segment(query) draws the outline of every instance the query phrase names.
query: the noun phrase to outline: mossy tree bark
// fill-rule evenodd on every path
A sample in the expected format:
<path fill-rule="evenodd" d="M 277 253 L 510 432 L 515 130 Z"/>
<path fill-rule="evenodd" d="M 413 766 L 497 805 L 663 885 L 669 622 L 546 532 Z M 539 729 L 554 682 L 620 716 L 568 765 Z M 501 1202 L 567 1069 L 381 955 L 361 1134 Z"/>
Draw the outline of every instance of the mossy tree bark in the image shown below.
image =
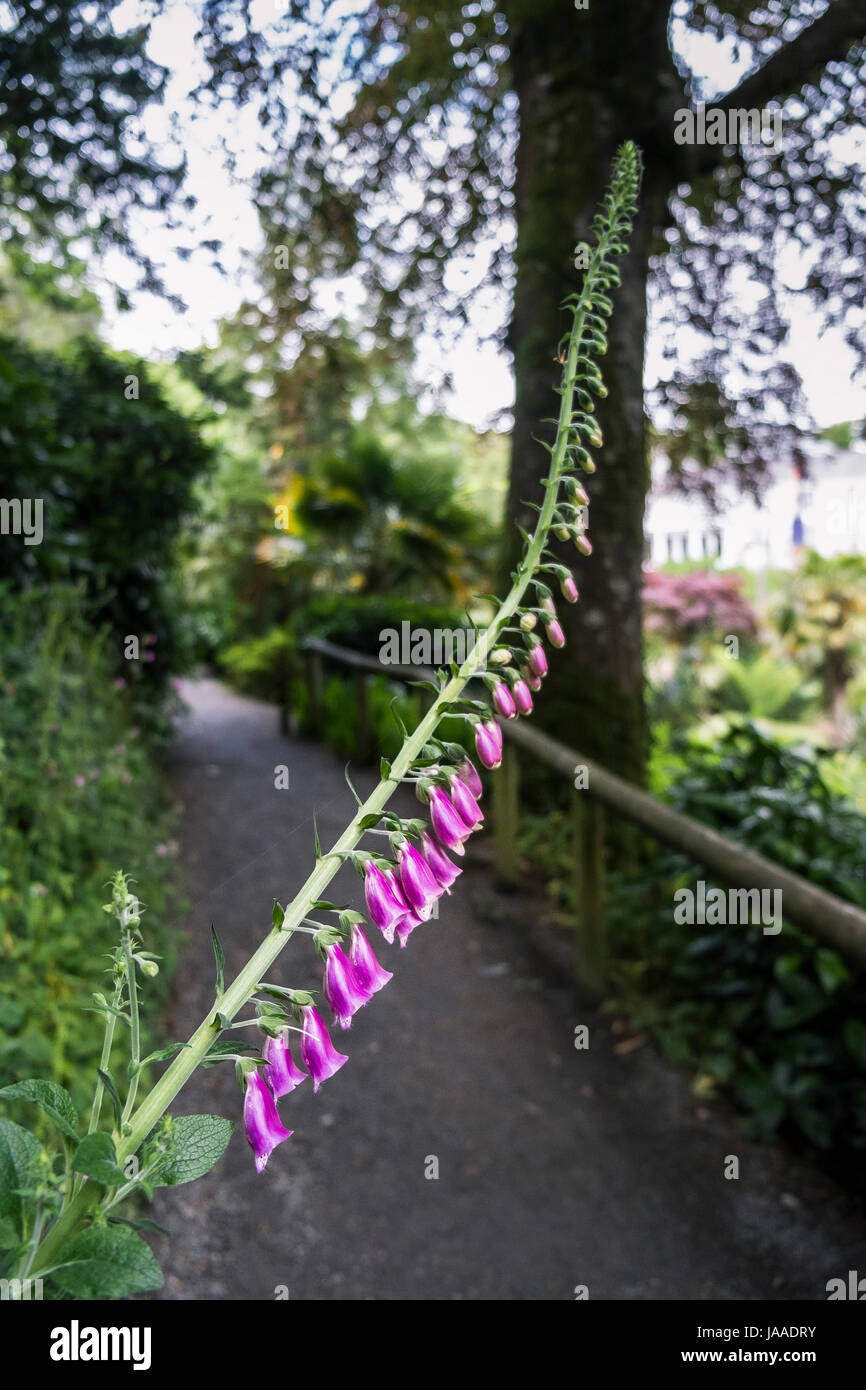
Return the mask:
<path fill-rule="evenodd" d="M 517 228 L 516 283 L 510 339 L 515 355 L 516 395 L 508 515 L 529 530 L 532 514 L 523 501 L 539 502 L 545 455 L 536 440 L 551 440 L 553 427 L 539 422 L 555 412 L 556 346 L 568 322 L 559 305 L 581 280 L 573 268 L 575 244 L 587 239 L 616 148 L 626 139 L 635 139 L 646 159 L 641 202 L 628 257 L 621 263 L 622 285 L 616 292 L 608 355 L 600 363 L 609 394 L 597 412 L 604 436 L 596 473 L 585 481 L 591 497 L 589 533 L 595 550 L 590 558 L 581 557 L 570 543 L 561 547 L 563 560 L 574 568 L 581 595 L 578 605 L 558 604 L 569 643 L 552 664 L 538 716 L 550 732 L 636 783 L 644 779 L 647 733 L 644 704 L 641 593 L 644 503 L 648 480 L 648 454 L 643 395 L 647 273 L 654 235 L 664 219 L 670 174 L 666 151 L 672 146 L 673 110 L 686 99 L 672 77 L 667 37 L 668 5 L 654 0 L 635 0 L 628 8 L 601 2 L 575 13 L 560 0 L 516 0 L 508 6 L 520 127 L 515 186 Z"/>

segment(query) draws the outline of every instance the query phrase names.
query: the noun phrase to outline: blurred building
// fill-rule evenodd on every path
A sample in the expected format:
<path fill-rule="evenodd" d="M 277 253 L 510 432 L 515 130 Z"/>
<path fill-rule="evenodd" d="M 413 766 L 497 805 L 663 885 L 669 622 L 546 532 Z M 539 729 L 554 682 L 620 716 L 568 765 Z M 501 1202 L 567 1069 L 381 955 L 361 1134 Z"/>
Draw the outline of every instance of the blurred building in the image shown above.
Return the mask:
<path fill-rule="evenodd" d="M 808 445 L 806 469 L 791 465 L 769 467 L 769 480 L 759 504 L 730 487 L 719 496 L 720 509 L 714 513 L 701 497 L 666 490 L 667 463 L 661 456 L 653 462 L 653 487 L 646 502 L 645 529 L 647 561 L 655 567 L 671 562 L 711 560 L 721 568 L 740 566 L 753 570 L 793 568 L 804 548 L 825 555 L 866 553 L 866 441 L 857 441 L 847 450 L 820 438 Z"/>

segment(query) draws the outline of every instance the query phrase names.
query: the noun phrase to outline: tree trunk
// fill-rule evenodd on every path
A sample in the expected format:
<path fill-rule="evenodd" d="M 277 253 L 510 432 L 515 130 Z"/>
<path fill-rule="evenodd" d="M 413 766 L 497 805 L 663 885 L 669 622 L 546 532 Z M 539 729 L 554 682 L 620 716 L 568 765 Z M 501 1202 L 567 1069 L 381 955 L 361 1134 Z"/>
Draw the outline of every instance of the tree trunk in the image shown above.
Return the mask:
<path fill-rule="evenodd" d="M 646 159 L 641 202 L 628 257 L 620 261 L 622 287 L 615 293 L 608 354 L 599 363 L 610 395 L 597 410 L 605 441 L 597 457 L 598 472 L 584 481 L 591 498 L 589 533 L 595 550 L 585 559 L 569 544 L 561 547 L 562 559 L 574 569 L 581 596 L 578 605 L 558 604 L 567 638 L 566 650 L 555 654 L 539 711 L 543 725 L 554 735 L 636 783 L 644 779 L 647 737 L 644 703 L 641 604 L 644 505 L 648 479 L 648 454 L 643 399 L 643 379 L 647 273 L 654 235 L 664 218 L 670 174 L 664 151 L 672 143 L 673 109 L 683 103 L 666 41 L 668 5 L 654 0 L 635 0 L 627 9 L 599 0 L 575 12 L 561 0 L 515 0 L 511 7 L 512 60 L 520 126 L 515 186 L 517 237 L 515 299 L 510 334 L 515 360 L 516 394 L 508 515 L 530 530 L 534 514 L 520 503 L 539 500 L 548 457 L 534 439 L 552 439 L 554 426 L 540 423 L 558 412 L 556 346 L 570 320 L 558 306 L 580 283 L 581 273 L 573 269 L 575 243 L 587 239 L 619 143 L 634 138 Z M 517 554 L 511 548 L 506 556 L 511 569 Z"/>

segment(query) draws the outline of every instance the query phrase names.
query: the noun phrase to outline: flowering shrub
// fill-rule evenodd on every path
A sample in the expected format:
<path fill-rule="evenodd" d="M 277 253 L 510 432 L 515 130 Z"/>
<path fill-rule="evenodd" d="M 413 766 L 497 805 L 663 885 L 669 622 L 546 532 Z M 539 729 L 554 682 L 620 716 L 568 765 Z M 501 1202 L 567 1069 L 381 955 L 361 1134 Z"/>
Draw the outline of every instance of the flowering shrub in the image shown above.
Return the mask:
<path fill-rule="evenodd" d="M 613 258 L 624 251 L 639 180 L 637 151 L 629 144 L 619 152 L 614 182 L 595 224 L 596 240 L 582 290 L 566 301 L 574 317 L 562 351 L 563 368 L 558 424 L 538 520 L 513 576 L 512 587 L 462 666 L 437 672 L 431 709 L 404 740 L 393 763 L 383 759 L 380 781 L 328 853 L 315 835 L 315 867 L 288 907 L 274 904 L 271 929 L 233 981 L 225 982 L 223 951 L 216 936 L 214 1003 L 189 1040 L 143 1056 L 139 992 L 156 970 L 153 952 L 144 948 L 140 901 L 121 872 L 115 875 L 107 910 L 117 921 L 120 939 L 111 959 L 110 990 L 94 998 L 104 1022 L 104 1040 L 86 1132 L 82 1136 L 72 1097 L 53 1081 L 23 1080 L 0 1092 L 8 1100 L 38 1105 L 63 1137 L 63 1155 L 51 1155 L 27 1129 L 0 1120 L 0 1239 L 8 1249 L 4 1268 L 15 1278 L 40 1277 L 68 1296 L 86 1298 L 134 1293 L 159 1286 L 161 1275 L 149 1247 L 116 1210 L 127 1195 L 198 1179 L 218 1160 L 231 1135 L 232 1123 L 218 1116 L 170 1117 L 168 1109 L 196 1068 L 232 1061 L 243 1093 L 243 1123 L 259 1174 L 290 1136 L 277 1105 L 309 1076 L 315 1092 L 347 1064 L 349 1056 L 336 1048 L 312 991 L 284 983 L 271 975 L 279 956 L 297 934 L 310 935 L 322 965 L 321 996 L 341 1032 L 392 978 L 373 951 L 368 932 L 405 949 L 413 932 L 429 920 L 437 899 L 452 889 L 472 834 L 483 823 L 481 779 L 465 745 L 492 771 L 502 760 L 502 732 L 488 701 L 466 692 L 472 678 L 485 682 L 494 707 L 505 720 L 529 710 L 549 667 L 545 648 L 563 645 L 551 586 L 572 602 L 577 596 L 569 570 L 547 548 L 550 533 L 572 538 L 584 555 L 591 549 L 586 533 L 587 494 L 573 470 L 595 471 L 587 446 L 602 444 L 592 400 L 606 393 L 593 355 L 606 349 L 607 288 L 619 282 Z M 362 878 L 366 912 L 339 907 L 322 896 L 342 863 L 350 862 Z M 426 815 L 406 819 L 386 808 L 398 785 L 412 784 Z M 112 1045 L 118 1032 L 129 1038 L 129 1060 L 124 1073 L 111 1070 Z M 437 734 L 444 716 L 462 721 L 464 742 L 443 741 Z M 172 1059 L 144 1099 L 138 1100 L 139 1085 L 150 1069 Z M 225 1035 L 255 1028 L 263 1043 Z M 360 847 L 373 834 L 388 847 Z M 114 1119 L 110 1129 L 101 1126 L 105 1109 Z"/>
<path fill-rule="evenodd" d="M 685 573 L 665 573 L 646 569 L 643 594 L 647 632 L 660 632 L 676 642 L 686 643 L 703 634 L 734 634 L 752 637 L 756 630 L 756 620 L 752 609 L 742 594 L 738 576 L 700 569 Z"/>

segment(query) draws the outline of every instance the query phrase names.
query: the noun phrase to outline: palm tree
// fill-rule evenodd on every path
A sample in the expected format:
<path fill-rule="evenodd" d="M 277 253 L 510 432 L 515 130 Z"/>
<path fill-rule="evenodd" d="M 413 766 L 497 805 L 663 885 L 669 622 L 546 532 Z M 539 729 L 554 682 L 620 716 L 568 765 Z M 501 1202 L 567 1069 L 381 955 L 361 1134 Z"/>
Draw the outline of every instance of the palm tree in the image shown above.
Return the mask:
<path fill-rule="evenodd" d="M 435 456 L 420 442 L 391 445 L 359 428 L 342 451 L 325 454 L 304 476 L 295 476 L 297 521 L 305 541 L 306 559 L 317 566 L 320 585 L 334 586 L 370 595 L 388 593 L 427 599 L 468 600 L 469 584 L 485 566 L 493 538 L 491 527 L 457 498 L 458 474 L 454 461 Z"/>

